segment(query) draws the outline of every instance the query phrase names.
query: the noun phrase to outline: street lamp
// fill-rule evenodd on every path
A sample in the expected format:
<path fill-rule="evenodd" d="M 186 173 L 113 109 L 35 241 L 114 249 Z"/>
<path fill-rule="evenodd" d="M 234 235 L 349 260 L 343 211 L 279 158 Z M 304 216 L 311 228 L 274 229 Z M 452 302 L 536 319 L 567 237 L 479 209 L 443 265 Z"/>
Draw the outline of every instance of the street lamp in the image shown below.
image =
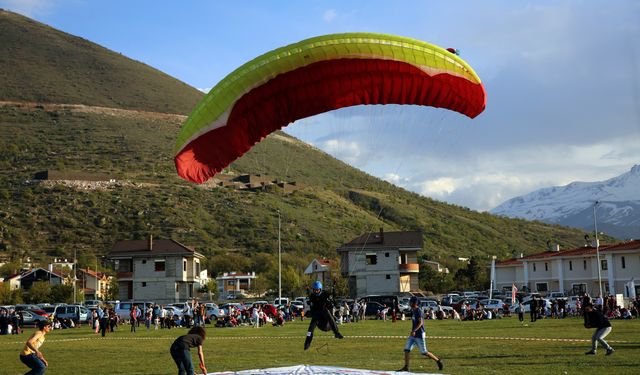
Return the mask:
<path fill-rule="evenodd" d="M 600 297 L 602 298 L 604 297 L 602 289 L 601 270 L 601 263 L 599 251 L 599 243 L 597 226 L 597 222 L 596 211 L 597 207 L 600 202 L 596 201 L 593 207 L 594 223 L 595 236 L 596 248 L 597 263 L 598 277 L 598 281 Z"/>
<path fill-rule="evenodd" d="M 282 292 L 281 287 L 281 215 L 279 210 L 277 210 L 278 216 L 278 268 L 279 266 L 278 273 L 279 276 L 278 281 L 278 304 L 281 304 L 282 300 L 281 293 Z"/>

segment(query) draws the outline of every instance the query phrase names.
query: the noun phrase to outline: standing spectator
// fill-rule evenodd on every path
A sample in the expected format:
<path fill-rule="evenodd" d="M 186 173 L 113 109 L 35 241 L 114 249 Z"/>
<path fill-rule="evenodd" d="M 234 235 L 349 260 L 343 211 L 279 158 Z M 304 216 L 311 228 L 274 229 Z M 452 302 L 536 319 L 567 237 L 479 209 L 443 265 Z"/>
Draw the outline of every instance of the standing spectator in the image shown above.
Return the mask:
<path fill-rule="evenodd" d="M 51 331 L 51 321 L 38 321 L 38 330 L 29 337 L 20 355 L 20 360 L 32 370 L 26 374 L 41 375 L 45 373 L 48 363 L 39 349 L 44 342 L 46 333 Z"/>
<path fill-rule="evenodd" d="M 524 321 L 524 312 L 525 308 L 523 303 L 520 301 L 518 301 L 518 305 L 516 309 L 518 314 L 519 321 L 522 322 Z"/>
<path fill-rule="evenodd" d="M 108 307 L 104 307 L 104 310 L 102 315 L 100 319 L 100 324 L 99 322 L 102 337 L 105 337 L 107 329 L 108 328 L 110 319 L 109 318 L 109 312 L 107 308 Z"/>
<path fill-rule="evenodd" d="M 410 304 L 412 311 L 412 329 L 405 345 L 404 350 L 404 367 L 397 371 L 409 371 L 410 353 L 414 346 L 418 346 L 421 352 L 421 354 L 437 362 L 439 370 L 443 370 L 443 362 L 436 356 L 427 350 L 423 313 L 421 309 L 418 305 L 418 300 L 415 296 L 410 298 Z"/>
<path fill-rule="evenodd" d="M 353 318 L 354 323 L 355 322 L 358 322 L 360 313 L 360 306 L 358 302 L 356 301 L 353 302 L 351 311 Z"/>
<path fill-rule="evenodd" d="M 253 309 L 253 313 L 252 318 L 253 318 L 254 328 L 259 328 L 260 326 L 260 308 L 259 306 L 255 306 Z"/>
<path fill-rule="evenodd" d="M 131 308 L 129 316 L 130 318 L 131 327 L 130 332 L 136 333 L 136 326 L 138 318 L 138 310 L 137 305 L 133 305 Z"/>
<path fill-rule="evenodd" d="M 585 328 L 596 328 L 595 332 L 592 336 L 592 349 L 584 354 L 589 355 L 595 355 L 598 341 L 606 350 L 606 355 L 611 355 L 615 350 L 603 339 L 611 332 L 612 328 L 610 322 L 606 319 L 602 313 L 596 309 L 594 309 L 592 304 L 588 304 L 584 306 L 585 316 Z"/>
<path fill-rule="evenodd" d="M 537 318 L 538 310 L 538 302 L 536 298 L 537 297 L 532 297 L 531 301 L 530 302 L 530 314 L 531 322 L 535 322 Z"/>

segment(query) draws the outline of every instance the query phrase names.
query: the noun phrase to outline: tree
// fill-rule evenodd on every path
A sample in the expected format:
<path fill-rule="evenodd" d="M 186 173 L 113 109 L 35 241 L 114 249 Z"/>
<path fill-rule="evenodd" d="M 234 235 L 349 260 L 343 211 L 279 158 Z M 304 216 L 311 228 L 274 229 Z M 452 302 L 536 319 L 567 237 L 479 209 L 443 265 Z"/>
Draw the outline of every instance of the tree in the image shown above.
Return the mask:
<path fill-rule="evenodd" d="M 214 256 L 208 260 L 209 269 L 209 273 L 213 278 L 225 272 L 248 272 L 251 267 L 250 259 L 243 255 L 232 253 L 220 254 Z"/>
<path fill-rule="evenodd" d="M 434 293 L 441 293 L 452 290 L 454 285 L 452 274 L 440 272 L 428 265 L 423 263 L 420 267 L 419 276 L 419 284 L 421 290 L 430 291 Z"/>
<path fill-rule="evenodd" d="M 282 272 L 282 292 L 283 296 L 295 297 L 297 295 L 301 294 L 303 289 L 303 281 L 299 273 L 294 268 L 290 266 L 285 266 Z"/>
<path fill-rule="evenodd" d="M 118 299 L 119 291 L 119 287 L 117 279 L 114 277 L 112 277 L 107 287 L 107 289 L 105 293 L 105 298 L 107 301 L 111 300 L 116 300 Z"/>
<path fill-rule="evenodd" d="M 0 305 L 13 305 L 18 304 L 23 302 L 21 289 L 10 290 L 10 286 L 9 283 L 4 283 L 0 283 Z"/>
<path fill-rule="evenodd" d="M 72 303 L 73 301 L 73 286 L 60 284 L 61 285 L 55 285 L 50 288 L 50 297 L 53 302 L 57 302 Z"/>
<path fill-rule="evenodd" d="M 48 282 L 44 281 L 34 282 L 30 288 L 27 293 L 26 300 L 30 303 L 36 304 L 37 303 L 48 303 L 55 302 L 51 298 L 51 287 Z"/>

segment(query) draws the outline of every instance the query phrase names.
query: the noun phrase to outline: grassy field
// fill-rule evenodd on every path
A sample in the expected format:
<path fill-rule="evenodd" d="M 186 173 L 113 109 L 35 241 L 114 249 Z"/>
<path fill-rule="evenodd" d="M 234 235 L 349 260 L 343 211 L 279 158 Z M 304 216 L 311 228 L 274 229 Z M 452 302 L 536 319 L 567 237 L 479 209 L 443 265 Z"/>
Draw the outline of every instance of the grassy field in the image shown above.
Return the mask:
<path fill-rule="evenodd" d="M 521 324 L 514 317 L 500 320 L 477 322 L 427 321 L 428 348 L 445 361 L 444 373 L 457 374 L 479 373 L 486 374 L 500 373 L 589 374 L 603 373 L 624 374 L 637 374 L 640 361 L 640 321 L 613 321 L 613 332 L 606 338 L 616 350 L 613 356 L 605 357 L 602 349 L 596 357 L 582 354 L 589 349 L 592 330 L 583 329 L 581 319 L 549 320 Z M 410 321 L 396 322 L 368 321 L 344 325 L 340 328 L 346 339 L 337 340 L 327 333 L 317 332 L 311 350 L 302 351 L 307 322 L 296 321 L 281 328 L 270 327 L 207 328 L 208 337 L 203 348 L 209 372 L 288 366 L 299 364 L 327 365 L 380 370 L 396 370 L 402 366 L 402 349 L 410 327 Z M 88 327 L 50 332 L 42 349 L 51 366 L 46 374 L 172 374 L 177 372 L 168 351 L 172 339 L 186 332 L 183 328 L 156 331 L 140 328 L 136 334 L 129 333 L 129 326 L 121 326 L 119 330 L 103 338 L 90 332 Z M 18 354 L 32 328 L 27 333 L 17 336 L 0 336 L 0 374 L 22 374 L 26 368 L 19 361 Z M 438 372 L 435 363 L 424 359 L 414 349 L 411 368 L 413 372 Z"/>

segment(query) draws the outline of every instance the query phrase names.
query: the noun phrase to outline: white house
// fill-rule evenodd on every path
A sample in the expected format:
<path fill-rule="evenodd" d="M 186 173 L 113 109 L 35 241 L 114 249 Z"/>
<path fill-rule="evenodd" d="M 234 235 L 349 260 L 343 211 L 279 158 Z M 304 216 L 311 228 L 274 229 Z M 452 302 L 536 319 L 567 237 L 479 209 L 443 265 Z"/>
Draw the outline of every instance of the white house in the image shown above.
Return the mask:
<path fill-rule="evenodd" d="M 255 282 L 256 277 L 255 272 L 246 273 L 226 272 L 216 278 L 219 295 L 220 298 L 234 298 L 240 295 L 247 296 L 252 288 L 252 286 Z"/>
<path fill-rule="evenodd" d="M 324 259 L 313 259 L 311 263 L 307 267 L 304 272 L 305 275 L 311 275 L 312 280 L 317 280 L 321 281 L 325 285 L 329 285 L 331 280 L 331 274 L 332 268 L 338 264 L 335 261 Z"/>
<path fill-rule="evenodd" d="M 633 240 L 611 245 L 604 245 L 599 247 L 600 264 L 598 264 L 596 247 L 590 246 L 566 250 L 560 250 L 558 246 L 552 251 L 547 251 L 527 256 L 498 261 L 495 266 L 495 284 L 498 289 L 503 288 L 510 289 L 513 283 L 521 290 L 526 290 L 542 292 L 553 291 L 563 291 L 575 294 L 587 291 L 591 296 L 599 294 L 598 269 L 600 267 L 600 277 L 604 294 L 622 294 L 626 297 L 640 294 L 640 285 L 634 286 L 633 280 L 640 280 L 640 240 Z M 630 290 L 631 285 L 635 290 Z"/>

